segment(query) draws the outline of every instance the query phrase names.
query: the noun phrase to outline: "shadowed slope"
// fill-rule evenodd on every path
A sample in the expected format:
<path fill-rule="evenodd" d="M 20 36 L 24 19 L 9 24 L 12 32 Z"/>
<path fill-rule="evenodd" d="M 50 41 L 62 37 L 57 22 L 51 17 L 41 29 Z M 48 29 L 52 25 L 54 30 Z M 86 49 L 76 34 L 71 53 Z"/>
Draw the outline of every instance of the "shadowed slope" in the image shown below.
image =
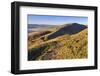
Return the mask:
<path fill-rule="evenodd" d="M 62 27 L 55 32 L 52 33 L 46 36 L 46 39 L 49 39 L 47 40 L 52 39 L 65 34 L 69 34 L 70 35 L 75 34 L 85 29 L 86 27 L 87 29 L 87 26 L 80 24 L 75 23 L 71 24 L 67 24 Z"/>

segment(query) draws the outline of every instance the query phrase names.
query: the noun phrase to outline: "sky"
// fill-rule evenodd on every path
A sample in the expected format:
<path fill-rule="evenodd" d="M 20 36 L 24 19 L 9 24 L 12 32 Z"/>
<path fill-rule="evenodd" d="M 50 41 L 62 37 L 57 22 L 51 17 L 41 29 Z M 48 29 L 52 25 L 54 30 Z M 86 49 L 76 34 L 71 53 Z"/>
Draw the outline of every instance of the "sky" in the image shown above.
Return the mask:
<path fill-rule="evenodd" d="M 84 17 L 74 16 L 60 16 L 46 15 L 28 15 L 28 24 L 44 24 L 53 25 L 57 25 L 69 23 L 75 23 L 84 24 L 88 24 L 88 17 Z"/>

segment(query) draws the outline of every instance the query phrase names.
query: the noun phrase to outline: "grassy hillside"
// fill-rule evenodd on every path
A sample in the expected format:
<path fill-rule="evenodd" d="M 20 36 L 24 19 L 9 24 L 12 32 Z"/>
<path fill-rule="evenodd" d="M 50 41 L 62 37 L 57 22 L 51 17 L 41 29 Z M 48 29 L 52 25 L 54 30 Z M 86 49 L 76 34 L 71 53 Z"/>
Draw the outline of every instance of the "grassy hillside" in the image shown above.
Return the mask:
<path fill-rule="evenodd" d="M 49 60 L 47 59 L 51 60 L 49 59 L 63 59 L 78 58 L 87 58 L 87 43 L 88 45 L 87 40 L 87 29 L 86 29 L 81 32 L 77 34 L 71 36 L 69 35 L 64 35 L 60 37 L 58 37 L 54 39 L 49 40 L 45 42 L 43 42 L 35 46 L 35 47 L 31 49 L 29 54 L 30 58 L 29 57 L 30 61 L 32 59 L 47 60 L 45 59 Z M 36 54 L 36 58 L 35 56 Z"/>
<path fill-rule="evenodd" d="M 51 33 L 52 34 L 47 35 L 47 38 L 45 39 L 52 39 L 62 35 L 69 34 L 70 35 L 75 34 L 87 28 L 87 26 L 80 24 L 74 23 L 72 24 L 65 24 L 57 30 L 56 31 Z"/>
<path fill-rule="evenodd" d="M 73 34 L 69 35 L 71 34 L 65 34 L 65 33 L 59 36 L 55 37 L 51 39 L 48 39 L 48 36 L 52 35 L 55 31 L 59 31 L 58 30 L 54 30 L 54 32 L 49 33 L 45 35 L 41 36 L 36 39 L 34 39 L 32 43 L 29 45 L 28 46 L 28 60 L 47 60 L 62 59 L 76 59 L 87 58 L 88 56 L 88 49 L 87 51 L 88 45 L 87 47 L 88 43 L 87 39 L 88 33 L 88 29 L 86 28 L 82 30 L 77 33 Z"/>
<path fill-rule="evenodd" d="M 75 23 L 71 24 L 64 24 L 55 28 L 47 30 L 42 31 L 34 32 L 28 34 L 28 49 L 30 49 L 36 46 L 37 45 L 41 44 L 41 43 L 46 41 L 49 40 L 53 39 L 60 36 L 67 34 L 67 35 L 71 35 L 79 32 L 87 28 L 87 26 L 80 24 Z"/>
<path fill-rule="evenodd" d="M 39 59 L 44 59 L 42 60 L 47 59 L 47 60 L 50 59 L 70 59 L 83 58 L 87 58 L 87 30 L 85 30 L 75 35 L 69 36 L 67 36 L 65 35 L 59 38 L 57 38 L 56 45 L 54 43 L 54 45 L 51 43 L 52 44 L 48 43 L 49 45 L 49 47 L 54 47 L 47 50 L 49 51 L 46 51 L 42 56 L 41 55 Z"/>

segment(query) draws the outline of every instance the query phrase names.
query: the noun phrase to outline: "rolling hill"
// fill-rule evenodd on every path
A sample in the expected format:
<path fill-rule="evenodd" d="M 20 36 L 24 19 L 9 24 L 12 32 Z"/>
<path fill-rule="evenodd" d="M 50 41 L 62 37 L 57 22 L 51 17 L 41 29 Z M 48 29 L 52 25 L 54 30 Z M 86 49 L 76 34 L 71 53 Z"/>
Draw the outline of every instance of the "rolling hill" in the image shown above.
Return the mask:
<path fill-rule="evenodd" d="M 81 24 L 75 23 L 71 24 L 67 24 L 63 25 L 64 26 L 58 29 L 58 30 L 54 32 L 49 35 L 48 35 L 47 39 L 52 39 L 65 34 L 69 34 L 69 35 L 77 33 L 87 28 L 88 27 Z"/>
<path fill-rule="evenodd" d="M 41 35 L 37 38 L 32 40 L 34 41 L 32 42 L 29 40 L 27 41 L 32 43 L 28 46 L 28 60 L 47 60 L 62 59 L 77 59 L 86 58 L 88 57 L 87 53 L 88 52 L 87 49 L 88 40 L 87 42 L 88 31 L 87 26 L 75 23 L 71 24 L 67 24 L 63 26 L 58 29 L 44 35 Z"/>

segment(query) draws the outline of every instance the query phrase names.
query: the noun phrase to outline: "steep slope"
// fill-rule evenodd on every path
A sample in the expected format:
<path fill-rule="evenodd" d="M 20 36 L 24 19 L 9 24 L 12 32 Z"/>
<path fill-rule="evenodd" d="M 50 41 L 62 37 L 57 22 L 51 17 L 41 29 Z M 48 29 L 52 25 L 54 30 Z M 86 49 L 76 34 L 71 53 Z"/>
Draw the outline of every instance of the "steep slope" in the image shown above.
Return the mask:
<path fill-rule="evenodd" d="M 87 58 L 88 55 L 87 54 L 88 50 L 87 52 L 87 43 L 88 45 L 87 38 L 87 29 L 84 29 L 84 30 L 76 34 L 70 35 L 65 34 L 60 36 L 53 39 L 48 40 L 42 43 L 41 43 L 33 48 L 31 49 L 29 50 L 31 50 L 28 54 L 29 58 L 28 56 L 28 60 L 45 60 L 60 59 L 74 59 L 79 58 L 77 59 L 82 58 Z"/>
<path fill-rule="evenodd" d="M 54 38 L 67 34 L 65 35 L 70 35 L 75 34 L 85 29 L 86 28 L 88 27 L 86 26 L 81 24 L 74 23 L 70 24 L 66 24 L 59 26 L 55 29 L 53 27 L 52 31 L 48 30 L 50 31 L 46 31 L 37 33 L 34 34 L 34 33 L 30 35 L 30 33 L 28 39 L 29 39 L 28 44 L 28 48 L 29 50 L 35 47 L 35 46 L 45 42 L 46 41 L 51 40 L 49 39 L 54 39 Z"/>
<path fill-rule="evenodd" d="M 52 39 L 65 34 L 69 34 L 70 35 L 75 34 L 87 28 L 87 26 L 81 24 L 75 23 L 71 23 L 73 24 L 66 24 L 62 27 L 60 28 L 56 31 L 46 36 L 46 39 Z"/>

